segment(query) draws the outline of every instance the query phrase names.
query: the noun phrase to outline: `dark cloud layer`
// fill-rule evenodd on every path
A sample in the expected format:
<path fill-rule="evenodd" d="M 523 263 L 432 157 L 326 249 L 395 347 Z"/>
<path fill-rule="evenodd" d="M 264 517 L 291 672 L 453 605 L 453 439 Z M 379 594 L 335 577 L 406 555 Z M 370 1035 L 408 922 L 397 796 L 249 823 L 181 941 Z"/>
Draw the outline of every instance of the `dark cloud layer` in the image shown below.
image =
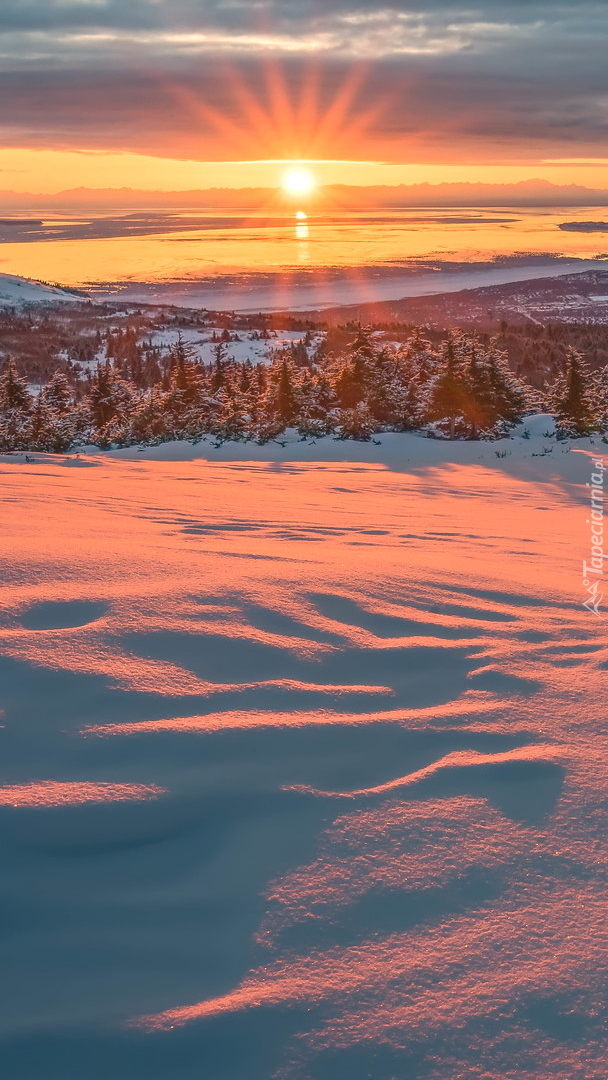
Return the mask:
<path fill-rule="evenodd" d="M 0 7 L 0 140 L 6 145 L 112 147 L 182 155 L 225 157 L 249 155 L 257 144 L 257 156 L 281 155 L 289 119 L 281 109 L 276 79 L 283 80 L 286 99 L 297 102 L 313 84 L 313 70 L 318 84 L 317 114 L 322 117 L 356 68 L 367 74 L 344 117 L 343 141 L 358 137 L 362 154 L 377 153 L 396 160 L 411 145 L 430 157 L 459 148 L 472 155 L 513 156 L 518 146 L 523 157 L 603 155 L 608 125 L 608 92 L 605 57 L 608 4 L 584 2 L 575 7 L 550 0 L 481 0 L 471 5 L 453 0 L 391 0 L 386 5 L 350 0 L 13 0 L 2 0 Z M 303 154 L 354 154 L 344 146 L 336 123 L 331 147 L 307 145 L 315 141 L 310 121 L 295 138 Z M 271 121 L 254 124 L 243 118 L 242 97 L 259 102 Z M 268 91 L 268 65 L 278 66 L 274 91 Z M 354 117 L 371 107 L 377 109 L 364 125 Z M 230 121 L 222 133 L 221 116 Z"/>
<path fill-rule="evenodd" d="M 572 14 L 573 4 L 553 0 L 479 0 L 466 5 L 459 0 L 393 0 L 386 4 L 371 4 L 365 0 L 281 0 L 3 0 L 0 12 L 0 29 L 16 30 L 98 27 L 150 29 L 169 25 L 178 29 L 210 25 L 231 26 L 254 23 L 260 15 L 277 27 L 306 23 L 312 19 L 332 13 L 372 12 L 382 7 L 392 11 L 428 15 L 446 13 L 450 16 L 464 14 L 481 19 L 498 19 L 502 22 L 528 20 Z M 603 4 L 583 1 L 576 6 L 581 14 L 602 11 Z"/>

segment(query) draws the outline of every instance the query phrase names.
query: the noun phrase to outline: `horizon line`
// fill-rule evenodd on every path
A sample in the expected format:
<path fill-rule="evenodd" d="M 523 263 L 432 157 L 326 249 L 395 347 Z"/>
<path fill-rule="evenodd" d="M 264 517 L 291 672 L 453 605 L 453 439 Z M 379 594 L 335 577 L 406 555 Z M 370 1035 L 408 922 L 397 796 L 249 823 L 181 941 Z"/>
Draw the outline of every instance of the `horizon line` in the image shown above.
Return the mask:
<path fill-rule="evenodd" d="M 557 190 L 574 189 L 595 194 L 599 193 L 608 195 L 608 188 L 592 188 L 576 183 L 558 184 L 541 177 L 534 176 L 521 180 L 505 182 L 474 180 L 424 181 L 411 182 L 358 184 L 343 182 L 319 183 L 317 187 L 319 191 L 340 188 L 365 191 L 377 189 L 468 188 L 512 189 L 536 184 Z M 84 185 L 52 191 L 18 191 L 10 188 L 0 189 L 0 196 L 14 196 L 20 198 L 52 198 L 79 192 L 96 193 L 124 193 L 129 192 L 144 195 L 183 195 L 193 192 L 212 192 L 281 191 L 280 185 L 267 184 L 234 186 L 217 184 L 207 187 L 169 188 L 148 188 L 125 185 L 118 187 L 91 187 Z"/>

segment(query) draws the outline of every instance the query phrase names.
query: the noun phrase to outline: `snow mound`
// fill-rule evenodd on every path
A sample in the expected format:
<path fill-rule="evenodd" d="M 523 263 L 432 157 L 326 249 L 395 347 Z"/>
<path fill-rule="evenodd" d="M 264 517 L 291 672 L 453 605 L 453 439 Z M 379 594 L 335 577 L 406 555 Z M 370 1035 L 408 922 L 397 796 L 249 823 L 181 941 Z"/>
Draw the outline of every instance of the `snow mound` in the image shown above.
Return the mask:
<path fill-rule="evenodd" d="M 536 439 L 545 437 L 549 438 L 554 436 L 556 431 L 556 426 L 555 419 L 549 414 L 535 414 L 537 415 L 528 416 L 515 426 L 513 434 L 519 437 Z"/>
<path fill-rule="evenodd" d="M 0 307 L 18 307 L 25 304 L 40 303 L 78 302 L 82 298 L 67 291 L 57 286 L 53 286 L 29 279 L 4 274 L 0 274 Z"/>

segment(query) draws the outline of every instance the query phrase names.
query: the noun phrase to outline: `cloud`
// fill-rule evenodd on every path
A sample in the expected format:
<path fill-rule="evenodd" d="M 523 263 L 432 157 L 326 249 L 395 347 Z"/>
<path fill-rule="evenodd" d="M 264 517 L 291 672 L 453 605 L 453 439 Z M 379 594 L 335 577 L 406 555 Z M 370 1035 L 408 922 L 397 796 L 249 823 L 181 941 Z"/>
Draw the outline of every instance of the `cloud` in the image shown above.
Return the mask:
<path fill-rule="evenodd" d="M 481 0 L 467 4 L 453 0 L 393 0 L 381 6 L 354 0 L 86 0 L 3 0 L 0 10 L 0 139 L 7 145 L 51 145 L 125 148 L 182 155 L 233 156 L 242 152 L 239 142 L 263 142 L 258 155 L 280 156 L 284 132 L 272 112 L 279 110 L 276 76 L 273 107 L 268 64 L 280 65 L 286 99 L 296 106 L 304 87 L 317 86 L 319 119 L 329 110 L 359 64 L 369 72 L 359 94 L 351 94 L 350 112 L 373 111 L 357 130 L 365 144 L 359 150 L 394 158 L 413 143 L 418 153 L 465 152 L 513 155 L 518 145 L 522 154 L 538 157 L 595 154 L 606 136 L 608 120 L 604 46 L 608 22 L 606 6 L 586 1 L 575 7 L 550 0 Z M 268 116 L 264 135 L 243 118 L 243 97 Z"/>

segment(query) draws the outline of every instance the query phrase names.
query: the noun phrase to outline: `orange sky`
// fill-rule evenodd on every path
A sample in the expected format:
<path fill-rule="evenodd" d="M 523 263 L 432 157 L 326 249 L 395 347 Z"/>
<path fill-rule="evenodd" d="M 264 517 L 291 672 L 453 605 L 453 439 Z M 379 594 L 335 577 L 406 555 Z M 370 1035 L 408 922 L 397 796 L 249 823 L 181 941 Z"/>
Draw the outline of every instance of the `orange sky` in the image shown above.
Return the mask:
<path fill-rule="evenodd" d="M 607 188 L 605 48 L 608 20 L 607 6 L 584 0 L 575 6 L 549 0 L 478 0 L 473 7 L 459 0 L 387 0 L 375 5 L 361 0 L 285 0 L 55 0 L 2 0 L 0 7 L 0 189 L 45 194 L 79 186 L 176 190 L 220 186 L 273 186 L 280 182 L 283 160 L 312 159 L 320 183 L 381 184 L 458 181 L 509 183 L 537 177 L 555 182 Z"/>
<path fill-rule="evenodd" d="M 76 187 L 101 188 L 130 187 L 145 190 L 185 190 L 212 187 L 278 187 L 287 166 L 285 161 L 199 161 L 130 153 L 105 152 L 98 150 L 69 151 L 61 149 L 38 150 L 5 148 L 0 150 L 0 188 L 19 192 L 52 193 Z M 592 188 L 608 188 L 608 159 L 595 162 L 553 164 L 547 161 L 511 163 L 482 162 L 442 163 L 384 163 L 380 161 L 312 161 L 307 165 L 320 183 L 373 184 L 402 184 L 456 182 L 513 183 L 533 177 L 546 179 L 556 184 L 579 184 Z"/>

